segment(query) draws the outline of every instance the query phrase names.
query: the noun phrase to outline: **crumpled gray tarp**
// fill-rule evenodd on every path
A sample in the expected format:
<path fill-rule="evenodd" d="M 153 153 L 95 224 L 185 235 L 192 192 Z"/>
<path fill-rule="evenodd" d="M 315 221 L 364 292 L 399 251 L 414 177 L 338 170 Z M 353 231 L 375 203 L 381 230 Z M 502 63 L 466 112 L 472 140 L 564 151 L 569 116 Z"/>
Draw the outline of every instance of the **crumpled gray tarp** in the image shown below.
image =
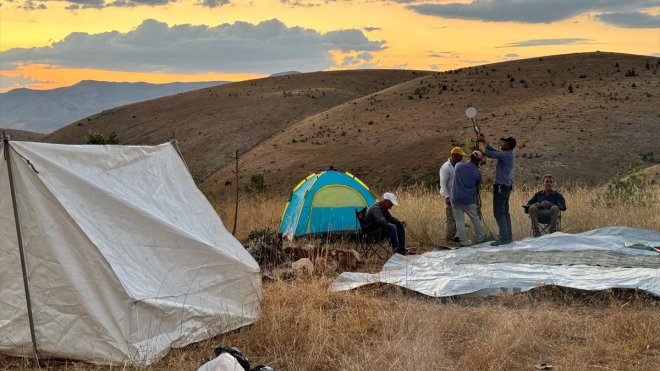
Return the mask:
<path fill-rule="evenodd" d="M 465 295 L 489 296 L 507 292 L 523 292 L 542 285 L 555 285 L 584 290 L 601 290 L 613 288 L 629 288 L 640 289 L 660 297 L 660 253 L 628 247 L 634 244 L 660 244 L 660 232 L 623 227 L 607 227 L 577 234 L 555 233 L 537 238 L 530 238 L 507 245 L 492 247 L 487 242 L 473 247 L 450 250 L 431 251 L 420 255 L 404 256 L 396 254 L 387 261 L 380 272 L 374 274 L 350 272 L 343 272 L 330 287 L 331 291 L 343 291 L 378 282 L 393 284 L 434 297 Z"/>

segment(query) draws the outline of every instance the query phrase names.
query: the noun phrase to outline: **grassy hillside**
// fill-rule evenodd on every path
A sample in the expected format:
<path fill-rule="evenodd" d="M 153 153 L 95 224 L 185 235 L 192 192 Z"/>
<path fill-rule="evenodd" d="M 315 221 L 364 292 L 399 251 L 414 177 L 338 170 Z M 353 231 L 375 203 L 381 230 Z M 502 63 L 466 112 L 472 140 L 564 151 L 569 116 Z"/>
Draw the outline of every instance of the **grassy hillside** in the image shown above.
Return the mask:
<path fill-rule="evenodd" d="M 241 188 L 255 175 L 262 175 L 271 193 L 287 194 L 302 177 L 332 165 L 355 174 L 371 186 L 383 189 L 418 183 L 436 184 L 438 167 L 446 160 L 451 145 L 472 146 L 473 129 L 464 112 L 469 103 L 478 109 L 477 119 L 486 135 L 496 143 L 499 136 L 512 135 L 518 139 L 518 161 L 514 174 L 516 184 L 535 182 L 545 173 L 554 173 L 560 181 L 587 184 L 601 184 L 632 164 L 641 168 L 658 163 L 660 157 L 654 138 L 660 127 L 660 81 L 659 76 L 660 58 L 612 53 L 593 52 L 511 61 L 439 73 L 395 70 L 369 70 L 322 72 L 273 77 L 224 85 L 126 106 L 99 113 L 50 134 L 43 141 L 62 143 L 84 143 L 90 130 L 108 134 L 116 132 L 122 144 L 156 144 L 175 137 L 196 180 L 204 191 L 220 194 L 234 192 L 234 152 L 238 149 L 241 154 L 240 178 Z M 492 178 L 493 167 L 492 162 L 483 168 L 487 183 Z"/>
<path fill-rule="evenodd" d="M 275 133 L 307 117 L 407 80 L 422 76 L 422 72 L 395 70 L 362 70 L 341 72 L 322 72 L 266 78 L 218 86 L 125 106 L 101 112 L 56 131 L 46 137 L 45 141 L 59 143 L 85 143 L 87 134 L 94 130 L 108 135 L 113 131 L 117 133 L 121 144 L 158 144 L 175 137 L 195 179 L 202 180 L 233 159 L 236 148 L 243 152 L 262 142 Z"/>
<path fill-rule="evenodd" d="M 28 131 L 23 130 L 11 129 L 0 129 L 0 132 L 3 132 L 10 137 L 10 140 L 33 141 L 41 141 L 45 136 L 45 134 Z"/>
<path fill-rule="evenodd" d="M 462 144 L 469 146 L 474 135 L 472 127 L 464 112 L 469 102 L 478 108 L 477 119 L 486 135 L 492 140 L 509 135 L 516 137 L 518 162 L 514 174 L 517 184 L 534 182 L 545 173 L 554 173 L 561 181 L 600 184 L 615 175 L 620 168 L 637 161 L 641 167 L 657 162 L 659 156 L 653 133 L 660 131 L 660 80 L 657 72 L 660 62 L 658 58 L 609 53 L 584 53 L 513 61 L 424 76 L 361 98 L 307 118 L 283 130 L 254 148 L 243 157 L 241 172 L 246 182 L 252 174 L 262 174 L 271 189 L 286 192 L 302 177 L 331 165 L 350 171 L 360 177 L 368 184 L 386 188 L 422 182 L 435 183 L 439 166 L 445 161 L 451 145 Z M 233 179 L 233 168 L 229 165 L 201 183 L 204 189 L 220 191 Z M 484 168 L 485 178 L 492 178 L 494 168 L 492 163 Z"/>

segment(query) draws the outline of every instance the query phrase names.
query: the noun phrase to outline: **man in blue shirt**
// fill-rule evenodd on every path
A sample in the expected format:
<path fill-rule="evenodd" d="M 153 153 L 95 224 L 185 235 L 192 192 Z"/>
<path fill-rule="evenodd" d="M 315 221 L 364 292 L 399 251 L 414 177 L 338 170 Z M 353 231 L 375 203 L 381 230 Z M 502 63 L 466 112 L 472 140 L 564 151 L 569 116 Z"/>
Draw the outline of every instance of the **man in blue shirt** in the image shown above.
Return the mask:
<path fill-rule="evenodd" d="M 464 213 L 468 214 L 474 228 L 477 242 L 483 242 L 484 238 L 484 232 L 478 215 L 477 206 L 477 192 L 481 183 L 482 175 L 479 169 L 479 164 L 483 158 L 483 154 L 479 151 L 473 151 L 470 157 L 470 161 L 457 163 L 454 169 L 454 175 L 450 197 L 456 228 L 461 246 L 469 246 L 473 244 L 466 237 Z"/>
<path fill-rule="evenodd" d="M 554 183 L 554 177 L 548 174 L 543 177 L 544 190 L 538 192 L 530 199 L 525 207 L 530 216 L 534 237 L 539 237 L 541 233 L 538 225 L 539 219 L 547 221 L 549 219 L 550 223 L 549 232 L 552 233 L 557 230 L 557 224 L 560 212 L 567 209 L 564 197 L 558 192 L 553 189 Z"/>
<path fill-rule="evenodd" d="M 483 133 L 479 135 L 479 141 L 485 146 L 484 153 L 487 157 L 492 158 L 497 160 L 493 192 L 493 213 L 499 228 L 499 239 L 490 245 L 497 246 L 513 242 L 512 233 L 511 220 L 509 210 L 509 200 L 513 182 L 512 175 L 513 169 L 515 162 L 515 154 L 512 152 L 516 145 L 516 140 L 512 137 L 501 138 L 500 146 L 500 150 L 494 149 L 487 141 Z"/>

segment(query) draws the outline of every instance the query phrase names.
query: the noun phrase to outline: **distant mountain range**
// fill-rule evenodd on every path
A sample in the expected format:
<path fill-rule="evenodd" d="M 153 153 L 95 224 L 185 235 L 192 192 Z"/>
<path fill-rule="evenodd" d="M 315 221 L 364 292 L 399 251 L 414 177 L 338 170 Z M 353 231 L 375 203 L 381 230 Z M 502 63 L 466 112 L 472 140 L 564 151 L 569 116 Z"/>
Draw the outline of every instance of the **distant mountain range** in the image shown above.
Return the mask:
<path fill-rule="evenodd" d="M 108 82 L 89 80 L 84 80 L 74 85 L 50 90 L 37 90 L 22 88 L 16 89 L 0 94 L 0 127 L 10 129 L 18 129 L 44 133 L 49 133 L 73 122 L 99 112 L 112 108 L 180 93 L 196 90 L 228 83 L 224 81 L 196 82 L 185 83 L 181 82 L 161 84 L 143 83 Z"/>

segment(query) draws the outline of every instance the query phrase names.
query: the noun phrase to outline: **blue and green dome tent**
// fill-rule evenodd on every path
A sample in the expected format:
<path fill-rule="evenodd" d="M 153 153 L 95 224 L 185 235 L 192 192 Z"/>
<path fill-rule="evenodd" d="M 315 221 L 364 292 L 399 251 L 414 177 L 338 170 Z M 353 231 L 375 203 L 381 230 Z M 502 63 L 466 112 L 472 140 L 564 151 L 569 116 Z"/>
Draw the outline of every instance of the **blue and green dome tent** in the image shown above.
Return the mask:
<path fill-rule="evenodd" d="M 291 198 L 285 207 L 278 233 L 289 239 L 302 236 L 349 231 L 357 230 L 355 215 L 355 211 L 373 204 L 376 200 L 366 185 L 356 177 L 348 172 L 340 172 L 331 167 L 317 174 L 312 173 L 298 184 L 293 190 Z"/>

